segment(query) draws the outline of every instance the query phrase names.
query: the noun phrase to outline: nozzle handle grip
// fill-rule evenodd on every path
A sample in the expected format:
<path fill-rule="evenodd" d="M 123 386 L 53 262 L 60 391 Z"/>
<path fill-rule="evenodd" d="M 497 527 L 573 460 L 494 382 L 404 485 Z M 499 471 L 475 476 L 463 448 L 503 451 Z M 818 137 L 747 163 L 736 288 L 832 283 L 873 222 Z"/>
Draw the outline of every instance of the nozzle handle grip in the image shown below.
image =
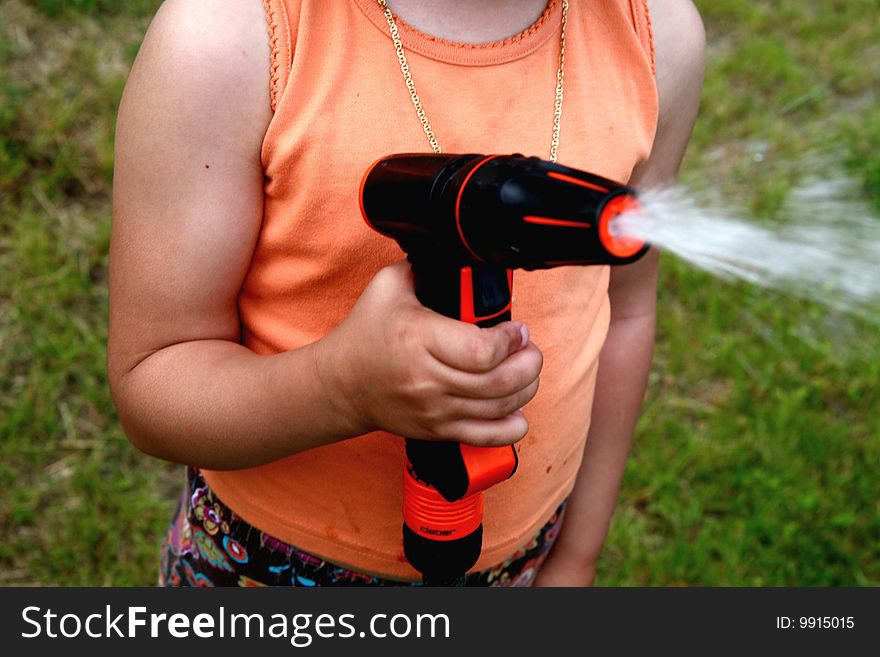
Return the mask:
<path fill-rule="evenodd" d="M 422 304 L 444 315 L 486 328 L 511 319 L 512 270 L 484 263 L 439 263 L 412 257 L 416 294 Z M 414 473 L 419 480 L 434 487 L 447 500 L 452 502 L 490 487 L 512 476 L 519 464 L 514 446 L 480 448 L 451 441 L 426 441 L 407 438 L 406 451 Z"/>

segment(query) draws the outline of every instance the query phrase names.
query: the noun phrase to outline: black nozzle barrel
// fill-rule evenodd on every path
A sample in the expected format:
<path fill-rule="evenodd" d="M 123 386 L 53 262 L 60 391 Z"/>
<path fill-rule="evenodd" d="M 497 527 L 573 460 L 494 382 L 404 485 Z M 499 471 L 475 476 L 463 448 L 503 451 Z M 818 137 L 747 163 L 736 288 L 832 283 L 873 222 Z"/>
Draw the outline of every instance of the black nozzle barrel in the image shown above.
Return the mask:
<path fill-rule="evenodd" d="M 444 209 L 439 206 L 441 184 L 453 173 L 459 171 L 479 155 L 399 154 L 382 158 L 373 163 L 362 178 L 360 199 L 362 214 L 369 225 L 379 232 L 396 239 L 400 237 L 428 235 L 437 230 L 436 220 Z"/>
<path fill-rule="evenodd" d="M 637 194 L 633 189 L 603 177 L 536 158 L 519 155 L 460 155 L 402 154 L 381 159 L 369 169 L 362 182 L 362 211 L 367 222 L 380 232 L 394 238 L 410 256 L 425 257 L 425 253 L 442 253 L 447 259 L 483 262 L 507 268 L 541 269 L 564 265 L 626 264 L 642 257 L 649 247 L 642 239 L 614 234 L 612 222 L 617 215 L 638 208 Z"/>
<path fill-rule="evenodd" d="M 638 204 L 635 190 L 603 177 L 538 159 L 519 156 L 501 156 L 484 160 L 471 172 L 456 204 L 456 222 L 463 240 L 474 257 L 513 268 L 542 269 L 565 265 L 624 264 L 640 258 L 648 248 L 644 241 L 617 236 L 611 229 L 611 220 L 619 214 L 636 208 Z"/>

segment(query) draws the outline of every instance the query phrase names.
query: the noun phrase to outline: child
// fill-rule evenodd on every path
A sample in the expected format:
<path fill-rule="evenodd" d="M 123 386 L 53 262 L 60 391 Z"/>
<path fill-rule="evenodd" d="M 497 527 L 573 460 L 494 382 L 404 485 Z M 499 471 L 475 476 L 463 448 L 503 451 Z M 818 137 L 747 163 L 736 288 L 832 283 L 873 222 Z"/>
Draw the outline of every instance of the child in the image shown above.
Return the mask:
<path fill-rule="evenodd" d="M 404 436 L 488 445 L 517 444 L 521 464 L 514 478 L 487 491 L 483 553 L 466 584 L 590 585 L 611 516 L 650 366 L 655 318 L 656 252 L 627 267 L 566 267 L 516 275 L 514 321 L 481 330 L 423 309 L 413 294 L 410 272 L 396 243 L 371 231 L 360 218 L 357 183 L 376 158 L 397 152 L 522 153 L 546 158 L 643 188 L 673 181 L 696 116 L 703 70 L 703 25 L 689 0 L 387 0 L 242 0 L 232 3 L 167 0 L 150 27 L 126 87 L 118 117 L 110 286 L 109 376 L 121 421 L 134 445 L 158 457 L 190 465 L 187 488 L 164 548 L 161 581 L 168 585 L 392 585 L 419 581 L 402 554 L 400 503 Z"/>

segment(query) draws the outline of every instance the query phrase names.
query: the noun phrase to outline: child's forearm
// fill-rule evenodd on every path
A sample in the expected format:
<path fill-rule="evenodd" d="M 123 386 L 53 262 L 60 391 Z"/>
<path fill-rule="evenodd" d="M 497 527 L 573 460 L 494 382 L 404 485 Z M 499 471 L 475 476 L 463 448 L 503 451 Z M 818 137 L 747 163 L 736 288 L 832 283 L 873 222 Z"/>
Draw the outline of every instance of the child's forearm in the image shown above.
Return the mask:
<path fill-rule="evenodd" d="M 600 357 L 589 433 L 582 463 L 569 500 L 561 532 L 535 583 L 541 586 L 588 586 L 592 584 L 596 566 L 613 515 L 630 445 L 647 385 L 654 347 L 654 330 L 657 313 L 657 280 L 658 254 L 653 249 L 638 262 L 613 271 L 608 291 L 611 303 L 611 322 Z"/>
<path fill-rule="evenodd" d="M 315 343 L 271 356 L 257 355 L 231 338 L 180 339 L 155 351 L 147 346 L 162 336 L 155 322 L 143 321 L 137 330 L 130 318 L 140 310 L 123 295 L 113 297 L 108 348 L 109 382 L 122 422 L 131 441 L 143 451 L 165 459 L 213 469 L 244 469 L 379 429 L 393 434 L 431 440 L 458 440 L 481 446 L 511 444 L 526 434 L 529 425 L 520 410 L 536 394 L 542 359 L 522 323 L 508 322 L 484 329 L 445 317 L 424 308 L 416 298 L 409 264 L 403 261 L 377 272 L 343 322 Z M 191 323 L 180 321 L 176 332 L 192 335 Z"/>
<path fill-rule="evenodd" d="M 655 315 L 652 311 L 647 315 L 623 319 L 613 323 L 601 355 L 591 425 L 582 463 L 567 509 L 561 532 L 547 562 L 539 575 L 538 585 L 555 586 L 586 586 L 592 584 L 597 560 L 609 529 L 626 463 L 629 448 L 646 387 L 653 350 Z"/>
<path fill-rule="evenodd" d="M 378 271 L 344 320 L 319 340 L 304 347 L 270 356 L 256 354 L 222 332 L 232 322 L 219 320 L 207 329 L 219 337 L 187 338 L 197 332 L 199 317 L 173 296 L 148 306 L 135 304 L 123 284 L 117 283 L 118 295 L 111 292 L 108 367 L 109 382 L 121 421 L 131 441 L 144 452 L 169 460 L 212 469 L 240 469 L 264 464 L 296 453 L 380 429 L 396 435 L 432 440 L 456 440 L 482 446 L 512 444 L 526 434 L 529 425 L 520 410 L 536 394 L 542 359 L 521 322 L 507 322 L 485 329 L 439 315 L 423 307 L 416 298 L 409 263 L 402 261 Z M 179 314 L 165 312 L 168 321 L 160 322 L 151 315 L 175 303 L 182 308 Z M 169 346 L 151 348 L 157 341 Z"/>
<path fill-rule="evenodd" d="M 129 371 L 114 377 L 113 393 L 122 422 L 131 441 L 143 451 L 164 459 L 212 469 L 230 469 L 257 466 L 308 449 L 364 433 L 369 428 L 343 410 L 336 391 L 327 386 L 319 372 L 321 342 L 272 356 L 257 355 L 240 344 L 221 340 L 199 340 L 172 345 L 150 355 Z"/>

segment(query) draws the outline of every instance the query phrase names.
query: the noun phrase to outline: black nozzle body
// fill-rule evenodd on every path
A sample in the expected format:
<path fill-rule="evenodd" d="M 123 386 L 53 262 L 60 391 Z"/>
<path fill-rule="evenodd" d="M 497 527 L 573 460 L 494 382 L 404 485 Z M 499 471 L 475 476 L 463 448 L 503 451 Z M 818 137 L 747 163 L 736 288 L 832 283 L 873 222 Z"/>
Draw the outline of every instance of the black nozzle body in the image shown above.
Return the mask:
<path fill-rule="evenodd" d="M 442 253 L 446 263 L 452 260 L 484 262 L 506 268 L 541 269 L 564 265 L 624 264 L 639 259 L 649 246 L 638 238 L 615 235 L 613 221 L 618 214 L 638 208 L 636 191 L 612 180 L 536 158 L 519 155 L 460 155 L 400 154 L 381 159 L 367 171 L 362 185 L 361 204 L 365 219 L 376 230 L 395 239 L 414 260 Z"/>

